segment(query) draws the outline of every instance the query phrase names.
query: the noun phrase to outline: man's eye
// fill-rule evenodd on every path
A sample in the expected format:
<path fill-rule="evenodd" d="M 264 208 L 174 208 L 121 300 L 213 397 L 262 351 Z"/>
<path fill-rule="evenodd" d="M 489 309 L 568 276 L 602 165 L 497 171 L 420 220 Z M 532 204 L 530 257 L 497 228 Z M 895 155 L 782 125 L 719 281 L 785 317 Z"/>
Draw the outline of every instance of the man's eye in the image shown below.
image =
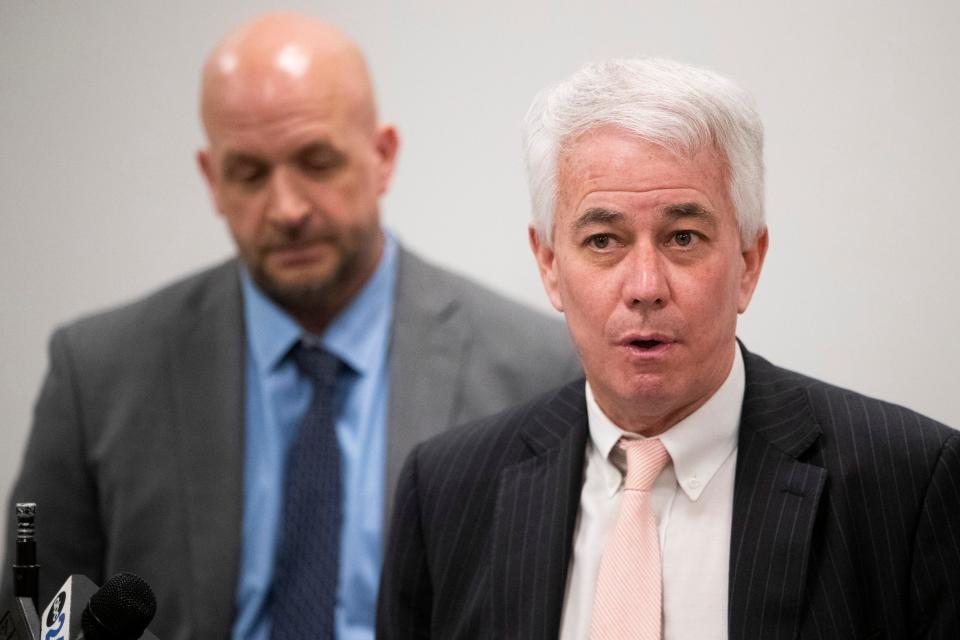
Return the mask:
<path fill-rule="evenodd" d="M 300 163 L 303 170 L 310 173 L 321 174 L 330 173 L 343 166 L 346 162 L 346 158 L 343 154 L 330 150 L 324 150 L 307 154 L 300 158 Z"/>
<path fill-rule="evenodd" d="M 609 248 L 612 241 L 612 238 L 607 234 L 596 234 L 591 236 L 587 239 L 586 244 L 592 248 L 601 250 Z"/>
<path fill-rule="evenodd" d="M 678 231 L 673 234 L 673 239 L 677 246 L 686 247 L 692 244 L 697 238 L 696 234 L 691 231 Z"/>
<path fill-rule="evenodd" d="M 336 168 L 336 164 L 325 160 L 313 160 L 309 161 L 302 162 L 302 166 L 305 171 L 315 173 L 324 173 Z"/>
<path fill-rule="evenodd" d="M 266 175 L 266 170 L 262 167 L 254 165 L 238 165 L 228 169 L 226 175 L 227 179 L 231 182 L 250 185 L 254 184 L 262 180 Z"/>

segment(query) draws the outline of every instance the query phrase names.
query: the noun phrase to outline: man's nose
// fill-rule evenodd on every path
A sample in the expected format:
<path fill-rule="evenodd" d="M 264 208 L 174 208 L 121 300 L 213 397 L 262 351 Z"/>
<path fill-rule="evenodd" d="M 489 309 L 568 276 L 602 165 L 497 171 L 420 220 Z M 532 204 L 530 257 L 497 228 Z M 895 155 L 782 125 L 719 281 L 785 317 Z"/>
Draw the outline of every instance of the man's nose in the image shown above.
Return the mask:
<path fill-rule="evenodd" d="M 669 276 L 668 272 L 669 266 L 661 252 L 651 243 L 641 243 L 634 246 L 629 257 L 623 264 L 624 271 L 623 282 L 623 301 L 628 307 L 653 308 L 659 308 L 665 306 L 669 300 L 670 296 Z"/>
<path fill-rule="evenodd" d="M 300 226 L 306 219 L 310 212 L 310 201 L 303 193 L 296 177 L 291 170 L 284 167 L 277 167 L 270 176 L 268 215 L 271 222 L 279 226 L 290 227 Z"/>

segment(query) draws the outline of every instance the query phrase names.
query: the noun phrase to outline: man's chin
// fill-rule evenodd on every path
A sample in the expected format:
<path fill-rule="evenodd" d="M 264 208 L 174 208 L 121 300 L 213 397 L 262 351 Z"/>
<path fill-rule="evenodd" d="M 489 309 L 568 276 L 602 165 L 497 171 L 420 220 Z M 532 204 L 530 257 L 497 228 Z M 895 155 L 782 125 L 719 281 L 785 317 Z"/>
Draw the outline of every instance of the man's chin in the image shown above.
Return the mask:
<path fill-rule="evenodd" d="M 319 270 L 298 269 L 294 270 L 285 270 L 281 273 L 259 271 L 253 274 L 254 280 L 264 293 L 282 307 L 291 308 L 307 308 L 321 306 L 331 298 L 335 288 L 335 278 L 326 270 Z"/>
<path fill-rule="evenodd" d="M 677 391 L 666 377 L 661 374 L 650 374 L 642 376 L 636 376 L 624 394 L 630 403 L 638 407 L 644 407 L 655 413 L 669 409 L 676 400 Z"/>
<path fill-rule="evenodd" d="M 358 250 L 352 251 L 344 250 L 310 260 L 300 260 L 294 261 L 274 259 L 268 254 L 251 268 L 251 274 L 261 290 L 280 306 L 292 312 L 316 312 L 322 310 L 339 310 L 351 297 L 370 274 L 375 264 L 368 268 L 364 267 L 364 254 Z"/>

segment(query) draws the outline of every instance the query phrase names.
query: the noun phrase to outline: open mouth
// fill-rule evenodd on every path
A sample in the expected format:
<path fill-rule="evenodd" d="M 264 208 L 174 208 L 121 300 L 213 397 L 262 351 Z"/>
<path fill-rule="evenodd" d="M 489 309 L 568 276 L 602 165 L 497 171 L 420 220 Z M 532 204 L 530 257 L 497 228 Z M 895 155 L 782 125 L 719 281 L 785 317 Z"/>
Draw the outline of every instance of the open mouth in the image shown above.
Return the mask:
<path fill-rule="evenodd" d="M 647 350 L 655 348 L 660 345 L 665 343 L 659 340 L 652 339 L 648 340 L 633 340 L 630 344 L 634 346 L 643 350 Z"/>

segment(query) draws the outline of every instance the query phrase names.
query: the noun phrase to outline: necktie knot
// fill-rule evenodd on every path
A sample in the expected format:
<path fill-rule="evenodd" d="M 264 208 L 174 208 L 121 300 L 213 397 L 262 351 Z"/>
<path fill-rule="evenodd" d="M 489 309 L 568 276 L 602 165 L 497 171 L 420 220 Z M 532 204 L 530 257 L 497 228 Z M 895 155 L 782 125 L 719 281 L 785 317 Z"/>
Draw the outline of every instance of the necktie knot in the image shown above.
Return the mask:
<path fill-rule="evenodd" d="M 314 383 L 317 388 L 332 390 L 335 386 L 338 373 L 342 363 L 339 358 L 319 345 L 308 344 L 300 340 L 293 349 L 292 355 L 299 370 Z"/>
<path fill-rule="evenodd" d="M 621 438 L 617 446 L 623 451 L 626 457 L 626 464 L 625 489 L 629 491 L 649 491 L 656 479 L 669 461 L 669 454 L 660 439 L 631 439 Z"/>

